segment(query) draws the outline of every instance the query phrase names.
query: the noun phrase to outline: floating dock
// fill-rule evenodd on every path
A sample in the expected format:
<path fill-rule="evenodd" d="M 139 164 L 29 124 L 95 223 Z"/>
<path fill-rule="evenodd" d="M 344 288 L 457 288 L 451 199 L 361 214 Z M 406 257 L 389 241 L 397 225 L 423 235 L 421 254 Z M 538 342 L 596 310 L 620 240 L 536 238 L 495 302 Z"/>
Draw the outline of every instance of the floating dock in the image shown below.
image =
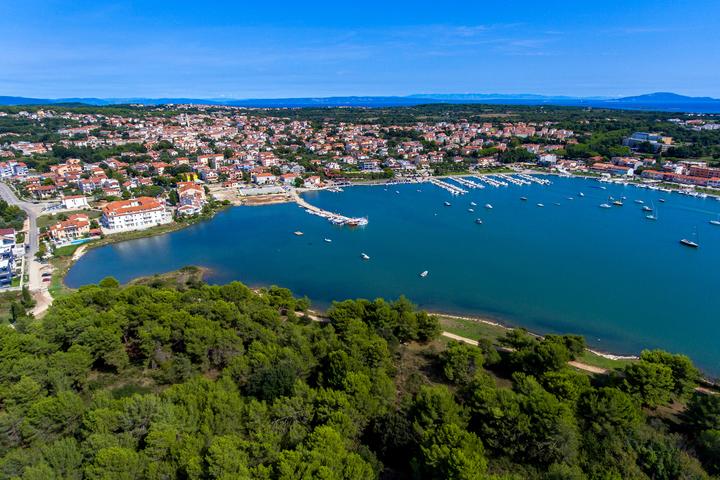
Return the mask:
<path fill-rule="evenodd" d="M 440 180 L 436 178 L 430 178 L 429 181 L 430 183 L 444 189 L 449 192 L 453 195 L 460 195 L 468 193 L 468 191 L 455 185 L 453 185 L 444 181 Z"/>
<path fill-rule="evenodd" d="M 507 183 L 498 181 L 486 175 L 482 176 L 473 176 L 472 178 L 494 187 L 507 186 Z"/>
<path fill-rule="evenodd" d="M 450 179 L 466 187 L 473 189 L 484 189 L 485 187 L 484 185 L 462 177 L 453 177 Z"/>
<path fill-rule="evenodd" d="M 538 184 L 543 185 L 548 185 L 552 183 L 550 180 L 539 178 L 529 175 L 521 173 L 518 173 L 517 176 L 519 178 L 529 182 Z"/>

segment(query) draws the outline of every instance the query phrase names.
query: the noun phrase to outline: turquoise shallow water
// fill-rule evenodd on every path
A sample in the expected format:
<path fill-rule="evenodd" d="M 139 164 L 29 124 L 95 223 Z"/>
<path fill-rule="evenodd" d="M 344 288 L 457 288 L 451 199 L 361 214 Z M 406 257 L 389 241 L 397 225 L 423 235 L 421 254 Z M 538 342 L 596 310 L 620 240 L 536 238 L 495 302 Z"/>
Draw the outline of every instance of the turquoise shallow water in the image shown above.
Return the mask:
<path fill-rule="evenodd" d="M 310 298 L 321 307 L 336 299 L 383 296 L 390 299 L 404 294 L 420 306 L 435 311 L 488 316 L 538 332 L 583 333 L 592 347 L 619 353 L 638 353 L 642 348 L 655 347 L 686 353 L 708 372 L 720 375 L 720 316 L 717 312 L 720 280 L 720 228 L 707 223 L 720 215 L 720 202 L 576 178 L 553 178 L 551 186 L 513 186 L 472 191 L 457 198 L 430 184 L 346 188 L 343 193 L 317 192 L 304 196 L 312 204 L 348 215 L 369 217 L 369 225 L 363 228 L 338 227 L 291 204 L 231 208 L 207 222 L 162 236 L 135 240 L 91 250 L 69 271 L 66 281 L 73 288 L 111 275 L 123 282 L 135 277 L 173 270 L 189 264 L 210 267 L 209 283 L 225 283 L 236 279 L 250 285 L 278 284 Z M 657 207 L 658 221 L 648 221 L 636 199 Z M 599 208 L 609 195 L 627 197 L 624 207 Z M 683 237 L 692 238 L 696 230 L 700 249 L 689 249 L 677 243 Z M 368 262 L 359 258 L 362 251 L 372 257 Z M 430 271 L 426 279 L 418 276 L 424 269 Z M 473 200 L 475 212 L 467 212 Z M 491 202 L 492 211 L 482 207 Z M 292 235 L 300 229 L 305 236 Z"/>

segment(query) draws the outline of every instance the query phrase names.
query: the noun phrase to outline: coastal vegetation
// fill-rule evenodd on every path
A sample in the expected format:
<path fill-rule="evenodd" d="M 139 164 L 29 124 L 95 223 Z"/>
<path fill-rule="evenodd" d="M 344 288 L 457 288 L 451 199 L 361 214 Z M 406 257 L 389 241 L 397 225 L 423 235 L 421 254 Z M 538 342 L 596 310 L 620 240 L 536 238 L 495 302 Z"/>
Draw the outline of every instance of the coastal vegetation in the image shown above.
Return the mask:
<path fill-rule="evenodd" d="M 22 230 L 24 222 L 28 215 L 18 206 L 9 204 L 4 200 L 0 199 L 0 228 L 11 228 L 17 230 Z"/>
<path fill-rule="evenodd" d="M 276 286 L 254 291 L 237 282 L 221 286 L 204 285 L 196 269 L 185 269 L 177 275 L 155 276 L 124 287 L 110 277 L 57 300 L 42 320 L 19 316 L 11 327 L 0 326 L 0 477 L 24 479 L 80 478 L 99 479 L 264 479 L 394 479 L 417 478 L 457 479 L 706 478 L 719 472 L 720 397 L 694 391 L 700 374 L 686 357 L 659 351 L 643 352 L 639 360 L 603 375 L 592 376 L 571 369 L 567 362 L 583 355 L 585 340 L 573 335 L 534 337 L 521 330 L 510 330 L 496 338 L 502 349 L 478 331 L 479 347 L 439 339 L 442 326 L 437 317 L 418 310 L 407 300 L 348 300 L 333 304 L 322 318 L 312 314 L 308 300 Z"/>

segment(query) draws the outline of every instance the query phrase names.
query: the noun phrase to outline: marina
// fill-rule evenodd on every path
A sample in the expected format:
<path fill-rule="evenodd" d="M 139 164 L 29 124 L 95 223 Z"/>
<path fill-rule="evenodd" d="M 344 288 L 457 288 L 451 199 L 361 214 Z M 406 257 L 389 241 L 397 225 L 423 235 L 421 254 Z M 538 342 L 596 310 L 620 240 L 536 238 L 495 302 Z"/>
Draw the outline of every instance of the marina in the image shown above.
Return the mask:
<path fill-rule="evenodd" d="M 344 192 L 311 191 L 301 195 L 302 200 L 326 212 L 340 212 L 348 218 L 367 217 L 373 220 L 364 228 L 345 228 L 290 204 L 230 208 L 210 220 L 170 234 L 129 241 L 90 250 L 70 270 L 65 280 L 73 288 L 112 275 L 124 283 L 135 276 L 166 272 L 193 263 L 210 269 L 205 281 L 214 284 L 239 280 L 252 286 L 279 285 L 308 296 L 319 309 L 343 298 L 394 298 L 403 295 L 427 310 L 485 317 L 542 333 L 579 333 L 585 335 L 592 348 L 620 354 L 638 354 L 642 348 L 660 348 L 690 354 L 703 368 L 720 373 L 720 355 L 715 344 L 720 334 L 715 305 L 707 286 L 720 282 L 720 245 L 720 228 L 708 222 L 720 218 L 720 201 L 609 183 L 599 190 L 597 180 L 549 177 L 553 184 L 536 184 L 468 190 L 461 208 L 442 206 L 449 199 L 447 190 L 416 184 L 397 185 L 386 192 L 382 186 L 343 187 Z M 597 208 L 610 196 L 657 206 L 654 222 L 639 208 Z M 490 206 L 481 217 L 466 210 L 470 203 Z M 679 244 L 682 238 L 699 243 L 699 249 Z M 289 230 L 303 232 L 302 236 L 287 235 Z M 518 201 L 523 195 L 533 202 Z M 562 201 L 572 195 L 576 201 Z"/>
<path fill-rule="evenodd" d="M 483 176 L 472 176 L 473 179 L 477 180 L 493 187 L 509 186 L 506 182 L 492 178 L 490 175 L 485 175 Z"/>

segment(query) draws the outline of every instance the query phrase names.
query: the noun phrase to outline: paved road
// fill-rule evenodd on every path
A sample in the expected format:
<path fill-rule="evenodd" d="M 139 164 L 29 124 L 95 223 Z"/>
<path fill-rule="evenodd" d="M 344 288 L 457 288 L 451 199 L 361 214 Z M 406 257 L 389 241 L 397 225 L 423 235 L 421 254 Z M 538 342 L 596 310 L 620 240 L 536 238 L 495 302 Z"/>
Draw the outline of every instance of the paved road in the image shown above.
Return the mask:
<path fill-rule="evenodd" d="M 42 280 L 41 271 L 45 266 L 36 260 L 35 255 L 39 248 L 39 232 L 37 226 L 37 218 L 48 204 L 42 203 L 34 203 L 25 201 L 18 198 L 14 192 L 7 184 L 0 182 L 0 197 L 9 203 L 20 207 L 27 213 L 29 226 L 28 236 L 26 241 L 29 245 L 26 255 L 26 264 L 29 276 L 28 287 L 36 299 L 37 305 L 33 312 L 36 316 L 45 311 L 52 302 L 52 298 Z"/>

